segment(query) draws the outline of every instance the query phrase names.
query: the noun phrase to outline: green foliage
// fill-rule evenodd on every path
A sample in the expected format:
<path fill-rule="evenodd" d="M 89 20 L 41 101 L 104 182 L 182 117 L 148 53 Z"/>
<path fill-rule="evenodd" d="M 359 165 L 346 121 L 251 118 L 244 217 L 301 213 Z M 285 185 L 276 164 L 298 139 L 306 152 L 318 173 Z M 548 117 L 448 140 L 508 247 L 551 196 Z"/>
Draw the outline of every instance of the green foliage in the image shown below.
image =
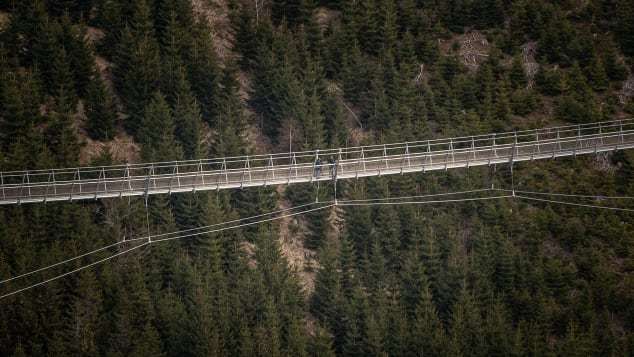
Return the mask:
<path fill-rule="evenodd" d="M 136 3 L 131 23 L 123 29 L 116 54 L 115 59 L 116 64 L 113 71 L 116 87 L 130 117 L 124 122 L 128 131 L 135 135 L 141 128 L 141 119 L 144 115 L 144 111 L 154 92 L 158 89 L 160 74 L 160 61 L 158 44 L 155 38 L 149 6 L 145 0 L 141 0 Z"/>
<path fill-rule="evenodd" d="M 623 53 L 629 56 L 634 55 L 634 4 L 626 0 L 621 0 L 617 2 L 617 8 L 616 12 L 617 16 L 617 23 L 615 27 L 621 46 Z"/>
<path fill-rule="evenodd" d="M 109 140 L 113 138 L 116 130 L 117 112 L 112 96 L 106 87 L 102 79 L 97 75 L 89 85 L 85 107 L 87 119 L 87 129 L 89 134 L 93 139 L 102 140 Z"/>
<path fill-rule="evenodd" d="M 591 122 L 634 113 L 634 102 L 619 103 L 617 95 L 631 65 L 632 7 L 629 1 L 556 2 L 519 0 L 385 1 L 292 0 L 261 2 L 228 1 L 229 19 L 209 25 L 207 5 L 186 0 L 48 1 L 0 2 L 9 17 L 0 30 L 0 164 L 2 171 L 79 165 L 83 131 L 96 140 L 109 140 L 122 129 L 133 136 L 144 161 L 217 157 L 286 150 L 290 143 L 294 150 L 382 143 L 520 129 L 551 124 Z M 269 223 L 193 236 L 186 240 L 157 243 L 117 258 L 116 264 L 104 264 L 5 300 L 13 308 L 0 310 L 0 355 L 229 355 L 345 356 L 372 355 L 632 355 L 634 319 L 632 264 L 632 226 L 626 213 L 505 200 L 475 203 L 393 207 L 339 207 Z M 187 193 L 148 197 L 147 210 L 142 198 L 0 209 L 0 275 L 2 279 L 128 238 L 211 225 L 274 211 L 283 197 L 295 205 L 332 199 L 332 184 L 291 186 L 279 192 L 271 187 L 223 193 Z M 548 191 L 633 196 L 633 159 L 624 151 L 598 163 L 587 159 L 515 166 L 515 187 Z M 340 200 L 403 196 L 491 184 L 511 186 L 498 164 L 497 168 L 338 182 Z M 474 29 L 485 35 L 490 46 L 487 59 L 465 67 L 455 35 Z M 115 164 L 116 141 L 87 161 L 97 164 Z M 539 72 L 530 79 L 524 65 L 536 43 Z M 315 273 L 314 291 L 308 277 Z"/>
<path fill-rule="evenodd" d="M 180 157 L 180 148 L 176 143 L 174 132 L 174 120 L 170 109 L 164 97 L 160 92 L 156 92 L 145 109 L 138 134 L 139 141 L 142 145 L 142 156 L 145 161 L 164 161 L 175 160 Z"/>

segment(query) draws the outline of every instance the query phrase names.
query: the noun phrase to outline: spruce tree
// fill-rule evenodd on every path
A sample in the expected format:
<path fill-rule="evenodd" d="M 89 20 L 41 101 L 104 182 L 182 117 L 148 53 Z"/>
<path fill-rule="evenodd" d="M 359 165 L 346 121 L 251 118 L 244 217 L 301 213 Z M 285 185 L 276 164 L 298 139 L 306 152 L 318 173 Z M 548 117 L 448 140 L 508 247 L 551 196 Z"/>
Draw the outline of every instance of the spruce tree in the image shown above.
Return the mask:
<path fill-rule="evenodd" d="M 595 55 L 588 69 L 588 75 L 590 84 L 594 90 L 600 92 L 604 91 L 608 88 L 609 84 L 609 79 L 605 67 L 601 58 Z"/>
<path fill-rule="evenodd" d="M 433 301 L 431 291 L 428 285 L 422 285 L 418 291 L 419 297 L 415 309 L 411 335 L 412 341 L 411 345 L 414 349 L 413 353 L 428 355 L 442 355 L 446 347 L 446 335 L 443 324 L 438 315 L 438 313 Z"/>
<path fill-rule="evenodd" d="M 339 271 L 339 262 L 333 242 L 326 242 L 320 251 L 319 258 L 320 264 L 320 268 L 315 279 L 315 290 L 311 302 L 311 309 L 314 315 L 326 326 L 335 331 L 338 330 L 338 318 L 337 313 L 341 300 L 341 279 Z"/>
<path fill-rule="evenodd" d="M 68 102 L 63 105 L 69 104 L 69 111 L 73 111 L 77 102 L 77 95 L 75 82 L 73 76 L 73 72 L 70 65 L 70 59 L 65 49 L 61 48 L 56 54 L 53 59 L 52 78 L 51 86 L 53 89 L 52 95 L 56 98 L 58 102 Z"/>
<path fill-rule="evenodd" d="M 332 339 L 327 330 L 322 327 L 318 325 L 316 328 L 315 334 L 312 338 L 310 342 L 309 347 L 310 355 L 314 357 L 336 357 L 335 351 L 333 348 L 333 344 Z"/>
<path fill-rule="evenodd" d="M 97 355 L 98 351 L 98 342 L 97 338 L 99 329 L 99 317 L 102 312 L 102 305 L 103 301 L 102 292 L 95 275 L 94 272 L 87 271 L 80 274 L 78 280 L 76 289 L 77 293 L 73 298 L 70 307 L 70 312 L 68 316 L 64 333 L 67 347 L 67 352 L 76 355 Z"/>
<path fill-rule="evenodd" d="M 78 164 L 79 156 L 80 144 L 73 125 L 73 117 L 70 108 L 70 104 L 67 104 L 65 98 L 60 98 L 57 104 L 58 108 L 50 116 L 50 123 L 46 131 L 47 145 L 51 150 L 55 158 L 56 166 L 72 166 Z"/>
<path fill-rule="evenodd" d="M 634 55 L 634 5 L 631 1 L 625 0 L 619 0 L 617 4 L 617 21 L 616 30 L 621 46 L 621 48 L 624 54 L 630 56 Z"/>
<path fill-rule="evenodd" d="M 141 121 L 139 131 L 137 135 L 142 146 L 141 155 L 145 161 L 166 161 L 178 159 L 181 156 L 180 149 L 175 140 L 174 133 L 174 120 L 170 109 L 163 95 L 159 92 L 155 92 L 145 110 L 145 113 Z"/>
<path fill-rule="evenodd" d="M 33 126 L 39 123 L 41 119 L 41 115 L 39 109 L 39 103 L 41 96 L 38 84 L 30 73 L 25 74 L 7 73 L 0 84 L 0 146 L 6 148 L 12 143 L 18 141 L 22 138 L 26 138 Z"/>
<path fill-rule="evenodd" d="M 513 89 L 521 89 L 525 88 L 527 84 L 527 80 L 522 61 L 521 57 L 515 56 L 513 60 L 512 65 L 509 76 L 510 81 Z"/>
<path fill-rule="evenodd" d="M 98 140 L 110 140 L 115 136 L 116 132 L 117 111 L 110 93 L 101 77 L 97 76 L 89 83 L 87 97 L 85 103 L 85 108 L 87 120 L 87 130 L 91 138 Z"/>
<path fill-rule="evenodd" d="M 495 108 L 495 117 L 498 121 L 502 123 L 506 123 L 509 121 L 511 114 L 510 101 L 509 86 L 508 81 L 504 78 L 498 85 Z"/>
<path fill-rule="evenodd" d="M 160 74 L 160 66 L 159 49 L 154 34 L 149 5 L 145 0 L 136 1 L 131 24 L 123 30 L 117 51 L 113 72 L 116 86 L 129 115 L 125 123 L 128 131 L 135 136 L 140 129 L 141 123 L 145 108 L 152 97 L 153 92 L 158 89 Z"/>
<path fill-rule="evenodd" d="M 326 142 L 328 147 L 343 147 L 347 145 L 348 141 L 348 130 L 346 126 L 346 115 L 343 107 L 339 100 L 333 95 L 328 95 L 323 105 L 324 126 L 326 129 Z"/>
<path fill-rule="evenodd" d="M 64 49 L 68 52 L 70 66 L 72 67 L 73 77 L 77 92 L 82 97 L 86 95 L 92 78 L 95 74 L 95 58 L 91 47 L 86 41 L 86 26 L 73 24 L 68 16 L 64 16 L 61 20 L 61 30 L 59 42 Z"/>
<path fill-rule="evenodd" d="M 187 159 L 201 158 L 200 137 L 201 117 L 199 105 L 191 91 L 189 84 L 184 77 L 185 75 L 183 68 L 179 72 L 179 79 L 176 84 L 175 103 L 173 109 L 173 114 L 175 125 L 175 136 L 183 150 L 184 158 Z"/>

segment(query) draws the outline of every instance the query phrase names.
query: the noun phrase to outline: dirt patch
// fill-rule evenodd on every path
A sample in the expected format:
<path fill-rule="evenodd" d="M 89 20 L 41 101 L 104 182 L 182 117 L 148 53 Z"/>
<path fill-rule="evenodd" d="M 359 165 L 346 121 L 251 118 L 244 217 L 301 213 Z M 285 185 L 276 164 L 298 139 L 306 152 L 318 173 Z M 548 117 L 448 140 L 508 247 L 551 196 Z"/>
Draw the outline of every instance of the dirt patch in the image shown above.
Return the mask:
<path fill-rule="evenodd" d="M 90 26 L 89 25 L 86 29 L 86 38 L 87 42 L 94 46 L 94 45 L 100 41 L 105 37 L 105 33 L 103 30 Z"/>
<path fill-rule="evenodd" d="M 251 83 L 251 81 L 248 75 L 243 71 L 238 71 L 237 74 L 237 80 L 239 84 L 239 89 L 238 93 L 241 99 L 242 100 L 246 102 L 250 99 L 250 94 L 252 90 Z"/>
<path fill-rule="evenodd" d="M 253 124 L 249 124 L 246 129 L 246 141 L 252 151 L 257 154 L 265 154 L 273 152 L 272 144 L 269 138 L 264 134 L 259 126 Z"/>
<path fill-rule="evenodd" d="M 10 17 L 8 13 L 6 12 L 0 11 L 0 30 L 4 30 L 9 27 L 10 21 Z"/>
<path fill-rule="evenodd" d="M 458 54 L 463 64 L 471 70 L 475 71 L 483 61 L 484 62 L 488 58 L 490 49 L 490 44 L 484 35 L 478 31 L 471 31 L 464 34 L 454 36 L 448 40 L 438 39 L 440 51 L 445 55 L 450 55 L 453 51 L 455 46 L 458 46 Z"/>
<path fill-rule="evenodd" d="M 318 7 L 314 13 L 314 18 L 317 23 L 322 31 L 325 31 L 333 21 L 338 19 L 341 14 L 339 11 L 332 10 L 325 7 Z"/>
<path fill-rule="evenodd" d="M 132 137 L 122 132 L 120 132 L 113 140 L 106 142 L 92 140 L 88 137 L 84 136 L 85 145 L 82 148 L 80 154 L 80 163 L 83 165 L 87 165 L 94 159 L 102 154 L 104 150 L 108 150 L 114 162 L 121 163 L 130 163 L 139 162 L 140 158 L 140 146 L 136 143 L 134 141 Z"/>
<path fill-rule="evenodd" d="M 229 8 L 226 0 L 192 0 L 192 4 L 194 13 L 200 20 L 205 21 L 210 25 L 212 38 L 215 52 L 221 61 L 225 62 L 227 58 L 233 57 L 232 48 L 234 37 L 231 31 L 231 25 L 229 17 Z"/>
<path fill-rule="evenodd" d="M 539 70 L 539 65 L 535 58 L 537 51 L 537 43 L 533 41 L 527 43 L 522 46 L 522 62 L 528 81 L 527 88 L 533 88 L 534 84 L 534 78 Z"/>
<path fill-rule="evenodd" d="M 251 269 L 255 269 L 257 265 L 257 262 L 255 258 L 255 254 L 256 248 L 255 244 L 251 243 L 252 242 L 243 241 L 240 245 L 240 249 L 244 252 L 246 256 L 247 264 Z"/>

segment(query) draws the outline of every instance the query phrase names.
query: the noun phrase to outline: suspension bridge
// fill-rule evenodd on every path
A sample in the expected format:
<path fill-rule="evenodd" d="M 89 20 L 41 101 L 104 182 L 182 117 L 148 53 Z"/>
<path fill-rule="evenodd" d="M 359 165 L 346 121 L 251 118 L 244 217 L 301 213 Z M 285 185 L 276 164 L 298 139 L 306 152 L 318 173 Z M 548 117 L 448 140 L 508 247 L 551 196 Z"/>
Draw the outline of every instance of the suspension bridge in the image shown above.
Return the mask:
<path fill-rule="evenodd" d="M 323 181 L 430 171 L 566 157 L 634 148 L 634 119 L 622 120 L 451 138 L 332 149 L 183 161 L 146 163 L 90 167 L 0 172 L 0 205 L 61 201 L 68 201 L 189 192 Z"/>

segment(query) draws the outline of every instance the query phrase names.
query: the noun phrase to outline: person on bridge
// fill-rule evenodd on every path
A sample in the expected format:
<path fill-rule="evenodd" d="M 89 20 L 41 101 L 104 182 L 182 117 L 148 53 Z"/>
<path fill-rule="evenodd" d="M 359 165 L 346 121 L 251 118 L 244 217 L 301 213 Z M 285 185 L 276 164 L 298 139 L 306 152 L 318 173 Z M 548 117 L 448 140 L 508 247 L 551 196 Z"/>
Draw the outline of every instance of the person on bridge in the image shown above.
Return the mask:
<path fill-rule="evenodd" d="M 318 159 L 315 162 L 315 178 L 317 178 L 318 179 L 320 175 L 322 167 L 322 162 L 320 158 L 316 158 Z"/>
<path fill-rule="evenodd" d="M 336 160 L 332 157 L 334 156 L 330 156 L 330 157 L 328 160 L 328 164 L 330 169 L 330 173 L 331 177 L 335 178 L 336 168 Z"/>

